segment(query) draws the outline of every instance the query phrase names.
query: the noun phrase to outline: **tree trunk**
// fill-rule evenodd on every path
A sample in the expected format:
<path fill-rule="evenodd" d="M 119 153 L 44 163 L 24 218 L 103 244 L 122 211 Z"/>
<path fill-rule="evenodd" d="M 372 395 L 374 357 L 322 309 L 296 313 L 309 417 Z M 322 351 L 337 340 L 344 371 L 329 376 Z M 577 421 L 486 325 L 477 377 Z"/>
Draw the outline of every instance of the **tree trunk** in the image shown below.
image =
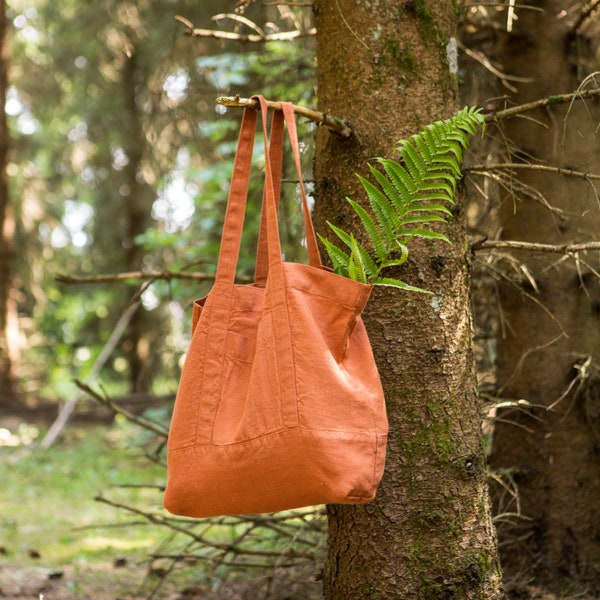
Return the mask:
<path fill-rule="evenodd" d="M 417 598 L 421 600 L 447 598 L 477 598 L 491 600 L 503 597 L 488 500 L 478 401 L 475 395 L 471 353 L 471 330 L 464 220 L 460 205 L 446 232 L 453 243 L 413 243 L 409 265 L 390 275 L 435 292 L 432 296 L 375 288 L 365 318 L 385 391 L 390 425 L 386 471 L 375 502 L 362 506 L 329 506 L 329 541 L 324 582 L 326 599 Z M 451 116 L 457 109 L 456 78 L 447 55 L 455 29 L 454 2 L 383 0 L 374 6 L 345 0 L 333 2 L 318 1 L 314 3 L 317 31 L 318 95 L 321 110 L 351 121 L 356 135 L 348 141 L 322 130 L 318 133 L 315 164 L 316 196 L 315 219 L 318 230 L 324 232 L 326 219 L 357 233 L 358 226 L 345 205 L 345 196 L 365 201 L 356 173 L 366 174 L 367 161 L 378 155 L 390 157 L 397 141 L 421 130 L 428 123 Z"/>
<path fill-rule="evenodd" d="M 600 592 L 600 478 L 598 474 L 598 456 L 600 445 L 600 329 L 598 255 L 584 254 L 578 266 L 573 259 L 562 261 L 556 256 L 516 255 L 535 279 L 537 290 L 524 281 L 522 294 L 512 282 L 500 285 L 501 308 L 506 334 L 498 343 L 498 380 L 503 398 L 526 399 L 536 407 L 529 413 L 505 410 L 501 415 L 503 421 L 496 424 L 491 464 L 517 490 L 521 513 L 529 519 L 506 522 L 499 528 L 503 549 L 502 560 L 508 580 L 535 580 L 561 592 L 568 583 L 572 592 L 579 583 L 590 593 Z M 579 86 L 577 46 L 573 30 L 574 17 L 564 18 L 568 2 L 555 0 L 538 3 L 544 12 L 520 11 L 513 30 L 500 47 L 499 59 L 506 73 L 535 79 L 534 84 L 524 85 L 509 99 L 516 104 L 575 90 Z M 504 238 L 558 244 L 599 238 L 600 218 L 598 195 L 591 181 L 519 171 L 518 181 L 536 190 L 554 208 L 553 212 L 534 198 L 506 196 L 501 215 Z M 594 103 L 554 104 L 529 115 L 529 119 L 514 119 L 502 124 L 502 133 L 512 146 L 513 159 L 600 173 L 597 141 L 598 105 Z M 496 495 L 500 512 L 517 512 L 517 499 L 502 489 Z M 578 33 L 585 34 L 588 25 L 584 24 Z"/>
<path fill-rule="evenodd" d="M 125 229 L 123 233 L 123 245 L 125 249 L 125 271 L 133 271 L 143 269 L 144 249 L 136 241 L 136 237 L 145 231 L 151 222 L 152 203 L 154 199 L 152 189 L 143 181 L 143 158 L 145 143 L 142 127 L 138 95 L 144 76 L 138 65 L 138 55 L 134 49 L 125 62 L 123 70 L 123 88 L 125 112 L 125 125 L 122 145 L 129 162 L 125 169 L 126 185 L 129 191 L 124 209 L 125 215 Z M 150 388 L 152 370 L 149 365 L 150 345 L 149 335 L 153 326 L 145 309 L 141 305 L 132 318 L 123 344 L 129 367 L 132 392 L 148 392 Z"/>
<path fill-rule="evenodd" d="M 14 230 L 14 223 L 9 209 L 10 203 L 7 170 L 9 143 L 9 134 L 5 109 L 8 84 L 8 76 L 9 56 L 8 51 L 6 7 L 5 0 L 0 0 L 0 154 L 0 400 L 4 405 L 15 400 L 14 360 L 16 339 L 10 333 L 11 314 L 15 312 L 14 304 L 11 300 L 11 290 L 12 286 L 11 267 L 13 259 L 12 234 Z"/>

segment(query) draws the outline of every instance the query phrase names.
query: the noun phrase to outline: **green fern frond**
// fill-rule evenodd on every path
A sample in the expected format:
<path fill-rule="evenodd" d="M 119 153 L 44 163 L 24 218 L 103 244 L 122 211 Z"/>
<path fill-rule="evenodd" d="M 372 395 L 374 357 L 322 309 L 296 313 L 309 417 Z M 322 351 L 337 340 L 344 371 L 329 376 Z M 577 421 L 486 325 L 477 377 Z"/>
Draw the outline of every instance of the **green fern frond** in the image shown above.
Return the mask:
<path fill-rule="evenodd" d="M 361 205 L 349 198 L 347 200 L 359 217 L 372 244 L 375 252 L 375 258 L 383 262 L 388 254 L 386 240 L 379 228 L 371 216 Z"/>
<path fill-rule="evenodd" d="M 464 150 L 468 147 L 470 137 L 486 124 L 478 108 L 465 108 L 450 119 L 430 124 L 421 132 L 398 142 L 397 149 L 400 155 L 400 161 L 382 158 L 375 159 L 381 169 L 369 164 L 374 183 L 363 177 L 358 177 L 367 195 L 371 212 L 351 199 L 346 199 L 361 221 L 373 251 L 373 255 L 351 234 L 330 223 L 329 227 L 343 243 L 347 252 L 320 234 L 319 238 L 324 245 L 336 273 L 364 283 L 393 286 L 407 291 L 428 292 L 393 278 L 382 276 L 382 270 L 404 264 L 408 257 L 407 243 L 414 237 L 450 242 L 445 235 L 426 227 L 431 223 L 445 223 L 452 214 L 448 207 L 453 205 L 457 184 L 462 176 L 460 168 Z"/>
<path fill-rule="evenodd" d="M 370 283 L 374 285 L 381 285 L 395 287 L 399 288 L 405 291 L 420 292 L 418 293 L 432 294 L 432 292 L 428 290 L 409 285 L 399 280 L 392 278 L 379 278 Z"/>
<path fill-rule="evenodd" d="M 320 234 L 317 235 L 323 244 L 327 252 L 332 264 L 333 271 L 337 274 L 345 277 L 349 277 L 348 270 L 348 266 L 350 258 L 350 255 L 346 253 L 331 241 Z"/>

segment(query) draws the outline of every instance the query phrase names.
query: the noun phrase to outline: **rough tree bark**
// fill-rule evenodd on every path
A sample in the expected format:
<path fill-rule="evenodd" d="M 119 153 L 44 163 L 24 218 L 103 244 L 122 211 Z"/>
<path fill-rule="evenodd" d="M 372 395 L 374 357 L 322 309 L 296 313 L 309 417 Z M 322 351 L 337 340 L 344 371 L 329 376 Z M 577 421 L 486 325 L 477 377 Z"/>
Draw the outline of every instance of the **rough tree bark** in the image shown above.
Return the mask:
<path fill-rule="evenodd" d="M 498 380 L 503 398 L 524 398 L 536 406 L 529 415 L 516 411 L 502 412 L 503 422 L 497 423 L 491 464 L 494 469 L 509 477 L 517 485 L 522 513 L 528 518 L 498 527 L 503 547 L 502 560 L 508 580 L 535 581 L 552 587 L 557 593 L 580 583 L 590 594 L 600 592 L 600 481 L 598 466 L 600 442 L 600 293 L 598 253 L 589 252 L 580 265 L 551 256 L 516 255 L 529 269 L 538 286 L 536 291 L 525 282 L 524 289 L 535 298 L 534 302 L 507 282 L 500 287 L 505 336 L 498 343 Z M 499 59 L 506 73 L 534 79 L 530 85 L 520 84 L 518 92 L 510 95 L 510 102 L 518 104 L 575 90 L 581 82 L 583 64 L 577 50 L 597 48 L 598 27 L 584 22 L 577 33 L 573 29 L 578 13 L 565 14 L 572 2 L 554 0 L 535 3 L 543 12 L 521 11 L 512 31 L 499 46 Z M 518 171 L 518 181 L 536 190 L 557 210 L 551 211 L 536 199 L 506 195 L 501 215 L 504 238 L 557 244 L 598 238 L 600 227 L 600 207 L 593 181 Z M 502 124 L 502 132 L 512 148 L 513 160 L 573 168 L 586 172 L 600 173 L 597 125 L 600 115 L 596 101 L 570 105 L 554 104 L 523 119 L 513 119 Z M 499 511 L 515 512 L 518 504 L 504 489 L 498 491 Z M 577 375 L 580 379 L 560 401 L 556 403 Z M 597 57 L 593 56 L 593 70 L 597 68 Z"/>
<path fill-rule="evenodd" d="M 472 372 L 468 269 L 463 216 L 459 202 L 448 232 L 453 244 L 431 243 L 414 244 L 409 266 L 392 275 L 434 292 L 431 297 L 379 288 L 373 292 L 365 319 L 385 390 L 390 426 L 386 472 L 376 500 L 368 506 L 329 506 L 329 545 L 324 580 L 326 599 L 417 598 L 421 600 L 447 598 L 477 598 L 491 600 L 503 597 L 488 500 L 479 411 Z M 355 173 L 365 174 L 367 161 L 375 156 L 390 156 L 397 141 L 421 130 L 428 123 L 451 116 L 458 108 L 452 51 L 456 14 L 454 2 L 383 0 L 375 4 L 343 0 L 314 2 L 317 33 L 318 91 L 320 109 L 351 121 L 357 134 L 350 140 L 342 140 L 326 131 L 318 132 L 315 163 L 316 196 L 315 219 L 319 231 L 326 231 L 326 218 L 347 229 L 359 231 L 344 202 L 345 196 L 365 200 Z"/>

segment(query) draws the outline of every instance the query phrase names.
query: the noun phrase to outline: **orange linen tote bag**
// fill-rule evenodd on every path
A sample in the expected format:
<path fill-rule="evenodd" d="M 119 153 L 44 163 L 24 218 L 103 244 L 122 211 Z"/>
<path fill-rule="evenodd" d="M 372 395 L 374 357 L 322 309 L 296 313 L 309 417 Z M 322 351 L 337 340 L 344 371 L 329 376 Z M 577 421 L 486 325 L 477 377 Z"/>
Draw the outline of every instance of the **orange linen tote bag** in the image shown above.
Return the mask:
<path fill-rule="evenodd" d="M 300 165 L 293 105 L 282 102 L 283 111 L 274 113 L 269 147 L 267 140 L 267 105 L 258 95 L 265 139 L 266 175 L 254 284 L 236 285 L 234 281 L 245 210 L 257 111 L 245 108 L 226 213 L 215 282 L 208 296 L 195 302 L 192 339 L 182 372 L 168 440 L 168 476 L 164 504 L 171 513 L 194 517 L 269 512 L 323 503 L 364 503 L 373 499 L 384 468 L 387 427 L 383 393 L 365 327 L 360 317 L 372 287 L 338 276 L 322 266 L 304 190 L 300 183 L 310 265 L 282 261 L 277 216 L 283 146 L 283 123 L 285 119 L 298 173 Z"/>

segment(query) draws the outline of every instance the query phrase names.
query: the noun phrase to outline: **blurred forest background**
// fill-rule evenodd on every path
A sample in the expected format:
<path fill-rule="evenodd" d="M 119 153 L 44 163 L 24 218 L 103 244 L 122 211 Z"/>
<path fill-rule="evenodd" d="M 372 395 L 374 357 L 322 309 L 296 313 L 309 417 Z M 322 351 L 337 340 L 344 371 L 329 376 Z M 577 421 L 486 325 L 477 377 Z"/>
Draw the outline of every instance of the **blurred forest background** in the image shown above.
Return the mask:
<path fill-rule="evenodd" d="M 290 598 L 319 597 L 318 575 L 323 556 L 325 518 L 319 509 L 251 522 L 233 519 L 199 525 L 167 519 L 160 508 L 164 469 L 164 438 L 189 337 L 191 301 L 207 293 L 213 275 L 241 113 L 215 104 L 218 95 L 254 95 L 314 107 L 317 101 L 313 14 L 309 4 L 172 0 L 36 1 L 0 1 L 0 101 L 4 106 L 0 127 L 0 441 L 2 479 L 11 482 L 0 497 L 0 557 L 11 569 L 47 558 L 39 586 L 28 570 L 19 583 L 0 581 L 0 589 L 23 589 L 25 579 L 38 590 L 65 576 L 73 583 L 94 555 L 103 565 L 94 596 L 76 587 L 48 597 L 171 597 L 166 578 L 177 571 L 188 597 L 282 597 L 281 584 Z M 598 98 L 598 1 L 545 0 L 519 5 L 511 0 L 498 3 L 460 3 L 460 33 L 457 44 L 461 104 L 484 107 L 489 128 L 465 162 L 465 193 L 473 274 L 475 349 L 495 511 L 503 562 L 514 597 L 544 597 L 531 583 L 538 581 L 564 594 L 550 597 L 600 597 L 600 362 L 600 322 Z M 294 165 L 285 164 L 288 180 L 282 194 L 283 243 L 287 259 L 301 259 Z M 251 275 L 259 215 L 249 209 L 239 277 Z M 315 125 L 301 119 L 298 124 L 306 179 L 310 191 Z M 91 527 L 99 521 L 114 533 L 94 537 L 88 549 L 72 526 Z M 27 534 L 32 513 L 45 522 L 65 509 L 71 515 L 52 529 L 40 524 Z M 110 581 L 130 578 L 139 591 L 98 591 Z M 495 113 L 544 99 L 517 118 L 494 119 Z M 242 567 L 246 588 L 227 588 L 229 573 Z M 129 562 L 153 578 L 149 583 L 117 569 Z M 414 57 L 400 45 L 388 50 L 407 69 Z M 108 484 L 116 487 L 90 510 L 88 500 Z M 97 409 L 107 401 L 126 408 L 126 417 Z M 142 419 L 151 431 L 127 424 Z M 264 158 L 257 143 L 256 172 Z M 293 574 L 278 585 L 280 570 Z"/>
<path fill-rule="evenodd" d="M 129 592 L 144 597 L 167 593 L 161 584 L 183 547 L 190 554 L 204 538 L 196 531 L 173 543 L 169 530 L 117 506 L 94 505 L 93 495 L 109 486 L 122 485 L 109 501 L 160 512 L 164 468 L 161 442 L 118 419 L 77 387 L 76 379 L 137 414 L 151 415 L 160 434 L 166 430 L 189 336 L 191 302 L 208 291 L 217 259 L 221 228 L 241 116 L 239 108 L 228 111 L 214 102 L 219 95 L 256 93 L 309 106 L 315 105 L 314 35 L 311 10 L 253 4 L 241 15 L 233 1 L 51 2 L 2 2 L 5 127 L 2 137 L 5 180 L 0 191 L 0 314 L 0 451 L 8 452 L 0 467 L 8 482 L 0 500 L 0 594 L 31 598 L 44 588 L 50 597 L 114 598 Z M 233 521 L 205 539 L 205 547 L 228 570 L 225 548 L 240 536 L 246 525 Z M 247 213 L 239 277 L 253 273 L 253 254 L 258 230 L 256 202 Z M 298 259 L 300 212 L 284 211 L 282 241 L 288 259 Z M 285 547 L 286 523 L 263 530 L 269 546 L 257 559 L 273 564 Z M 314 124 L 298 123 L 306 172 L 310 175 Z M 261 144 L 256 144 L 254 198 L 262 194 Z M 229 32 L 230 37 L 190 37 L 188 23 L 202 29 Z M 196 583 L 219 566 L 210 560 L 184 580 Z M 294 182 L 283 187 L 282 206 L 296 202 Z M 147 563 L 148 552 L 156 550 L 170 567 Z M 22 456 L 21 449 L 33 446 L 49 448 L 46 453 Z M 261 546 L 261 524 L 253 524 L 253 549 Z M 179 584 L 190 593 L 207 594 L 208 589 Z M 272 41 L 246 41 L 247 33 Z M 220 590 L 218 597 L 236 597 L 236 592 Z M 86 531 L 98 522 L 108 529 Z"/>
<path fill-rule="evenodd" d="M 174 18 L 180 13 L 200 27 L 216 29 L 232 18 L 222 13 L 235 10 L 235 3 L 163 2 L 129 3 L 10 3 L 7 13 L 11 26 L 6 112 L 12 137 L 8 165 L 10 204 L 4 229 L 9 232 L 11 267 L 8 300 L 8 345 L 1 353 L 2 401 L 10 400 L 10 375 L 27 403 L 64 400 L 75 393 L 73 379 L 85 379 L 120 318 L 133 302 L 138 306 L 103 368 L 102 381 L 109 394 L 173 394 L 188 334 L 187 311 L 191 300 L 207 289 L 205 283 L 145 276 L 120 283 L 66 285 L 56 277 L 89 277 L 127 272 L 206 272 L 208 280 L 217 255 L 222 216 L 239 123 L 240 111 L 227 112 L 215 104 L 215 97 L 229 93 L 251 94 L 259 89 L 266 97 L 289 98 L 307 106 L 314 102 L 314 39 L 308 36 L 291 43 L 276 41 L 260 44 L 185 36 L 186 27 Z M 245 16 L 275 32 L 284 28 L 306 32 L 310 27 L 310 10 L 297 17 L 288 8 L 253 6 Z M 248 34 L 248 26 L 235 20 L 230 28 Z M 308 166 L 310 161 L 310 136 L 304 136 Z M 293 222 L 287 236 L 294 238 Z"/>

